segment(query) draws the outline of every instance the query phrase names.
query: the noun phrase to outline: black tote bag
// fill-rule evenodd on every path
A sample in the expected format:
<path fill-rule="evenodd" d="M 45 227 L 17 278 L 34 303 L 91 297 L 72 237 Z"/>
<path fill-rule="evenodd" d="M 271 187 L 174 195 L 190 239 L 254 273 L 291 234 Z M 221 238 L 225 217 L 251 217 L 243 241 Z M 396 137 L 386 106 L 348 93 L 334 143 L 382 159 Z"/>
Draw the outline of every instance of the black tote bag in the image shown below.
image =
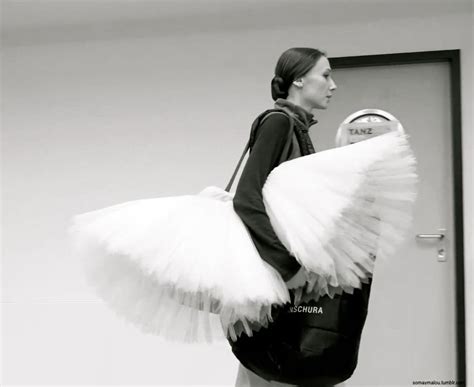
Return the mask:
<path fill-rule="evenodd" d="M 320 297 L 317 301 L 313 300 L 294 304 L 294 293 L 290 291 L 291 303 L 271 308 L 273 322 L 256 332 L 250 337 L 243 332 L 235 342 L 228 338 L 232 351 L 242 365 L 264 379 L 310 387 L 326 387 L 345 381 L 352 375 L 357 365 L 360 342 L 367 315 L 372 280 L 371 278 L 359 289 L 355 289 L 353 294 L 344 293 L 335 295 L 332 299 L 328 296 Z M 261 114 L 253 123 L 250 139 L 226 188 L 229 191 L 242 161 L 248 149 L 256 129 L 271 112 L 284 112 L 279 109 L 270 109 Z M 292 139 L 294 120 L 289 114 L 291 129 L 282 157 L 288 149 Z"/>
<path fill-rule="evenodd" d="M 357 365 L 360 342 L 368 311 L 368 306 L 372 279 L 360 289 L 355 289 L 353 294 L 344 293 L 335 295 L 332 299 L 328 296 L 320 297 L 318 301 L 309 301 L 296 305 L 292 303 L 273 308 L 272 312 L 273 322 L 267 327 L 253 333 L 252 337 L 242 334 L 236 342 L 228 340 L 237 359 L 248 369 L 265 379 L 311 387 L 330 386 L 347 380 L 353 373 Z"/>

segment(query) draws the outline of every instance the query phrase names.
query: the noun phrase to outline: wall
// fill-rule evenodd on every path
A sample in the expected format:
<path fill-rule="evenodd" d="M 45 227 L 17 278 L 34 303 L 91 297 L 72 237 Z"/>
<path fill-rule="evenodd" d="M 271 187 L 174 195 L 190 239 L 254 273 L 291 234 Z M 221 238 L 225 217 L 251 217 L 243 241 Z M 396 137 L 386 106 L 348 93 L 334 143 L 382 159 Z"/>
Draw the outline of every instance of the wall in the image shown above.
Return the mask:
<path fill-rule="evenodd" d="M 67 26 L 51 31 L 45 25 L 39 38 L 30 32 L 8 39 L 2 49 L 3 63 L 3 209 L 3 317 L 4 383 L 47 384 L 101 384 L 233 384 L 237 365 L 225 343 L 214 347 L 169 345 L 158 338 L 143 335 L 117 318 L 100 303 L 83 281 L 78 264 L 69 254 L 65 231 L 69 218 L 74 214 L 133 199 L 198 192 L 206 185 L 225 185 L 245 144 L 250 123 L 256 114 L 270 105 L 269 83 L 277 56 L 289 46 L 312 46 L 327 49 L 330 57 L 461 48 L 464 186 L 466 297 L 467 326 L 472 326 L 473 284 L 473 200 L 473 85 L 472 6 L 448 12 L 412 12 L 403 4 L 385 10 L 379 7 L 372 13 L 359 12 L 357 18 L 341 17 L 345 8 L 339 7 L 335 18 L 322 7 L 313 6 L 312 11 L 322 22 L 313 24 L 303 9 L 288 7 L 271 11 L 280 17 L 265 21 L 259 27 L 238 21 L 220 22 L 198 34 L 192 25 L 170 26 L 167 34 L 161 29 L 141 29 L 139 34 L 126 36 L 127 23 L 112 30 L 123 32 L 115 36 L 104 26 L 100 31 L 72 26 L 69 36 Z M 473 336 L 470 330 L 468 364 L 473 361 Z M 284 26 L 274 21 L 289 20 Z"/>

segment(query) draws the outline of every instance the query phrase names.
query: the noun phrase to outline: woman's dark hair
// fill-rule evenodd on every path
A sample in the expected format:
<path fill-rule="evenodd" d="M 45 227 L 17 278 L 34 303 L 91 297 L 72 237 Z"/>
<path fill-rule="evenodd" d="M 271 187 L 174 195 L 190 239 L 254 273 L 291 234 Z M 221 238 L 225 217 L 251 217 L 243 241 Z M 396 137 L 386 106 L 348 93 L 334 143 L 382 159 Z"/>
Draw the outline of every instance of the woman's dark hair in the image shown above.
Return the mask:
<path fill-rule="evenodd" d="M 319 49 L 295 47 L 296 48 L 291 48 L 282 53 L 277 63 L 275 70 L 275 75 L 271 82 L 271 91 L 273 100 L 277 100 L 279 98 L 286 98 L 290 87 L 293 81 L 305 75 L 314 66 L 321 56 L 327 56 L 326 52 Z"/>

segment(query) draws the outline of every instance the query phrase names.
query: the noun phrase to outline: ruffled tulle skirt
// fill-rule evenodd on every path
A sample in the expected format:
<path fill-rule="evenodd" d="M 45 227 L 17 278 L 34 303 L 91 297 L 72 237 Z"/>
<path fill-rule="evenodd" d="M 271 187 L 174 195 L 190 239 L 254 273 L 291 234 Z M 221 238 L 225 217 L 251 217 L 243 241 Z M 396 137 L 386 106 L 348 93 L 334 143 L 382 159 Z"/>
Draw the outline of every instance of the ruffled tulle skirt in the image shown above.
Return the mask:
<path fill-rule="evenodd" d="M 261 259 L 245 226 L 233 208 L 233 194 L 216 187 L 208 187 L 196 194 L 135 200 L 77 215 L 73 219 L 69 231 L 76 249 L 84 263 L 85 276 L 101 298 L 116 312 L 145 332 L 181 341 L 211 341 L 230 337 L 235 340 L 242 330 L 248 335 L 271 322 L 271 307 L 290 302 L 289 290 L 277 271 Z M 386 259 L 393 256 L 412 222 L 412 206 L 416 196 L 416 162 L 405 134 L 393 132 L 354 144 L 317 153 L 284 162 L 271 172 L 263 188 L 264 204 L 272 225 L 279 239 L 304 268 L 307 283 L 296 291 L 304 299 L 354 291 L 373 274 L 376 259 Z"/>

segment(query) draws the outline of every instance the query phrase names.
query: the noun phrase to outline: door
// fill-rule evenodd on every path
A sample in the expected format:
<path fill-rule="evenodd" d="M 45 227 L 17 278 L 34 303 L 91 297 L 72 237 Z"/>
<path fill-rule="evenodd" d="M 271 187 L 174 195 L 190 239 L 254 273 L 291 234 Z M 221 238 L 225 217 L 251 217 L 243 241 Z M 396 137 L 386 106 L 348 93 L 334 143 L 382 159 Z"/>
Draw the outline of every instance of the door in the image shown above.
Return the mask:
<path fill-rule="evenodd" d="M 412 386 L 414 381 L 456 381 L 456 310 L 454 238 L 452 155 L 451 146 L 450 76 L 448 63 L 410 64 L 333 69 L 334 80 L 338 86 L 327 110 L 317 110 L 315 116 L 319 122 L 309 130 L 317 152 L 334 146 L 336 131 L 340 123 L 351 113 L 367 108 L 379 108 L 392 114 L 402 123 L 418 162 L 419 185 L 413 225 L 403 246 L 398 250 L 398 254 L 386 263 L 378 262 L 375 269 L 368 315 L 361 342 L 358 367 L 347 385 L 362 386 Z M 417 238 L 416 234 L 438 234 L 440 228 L 446 229 L 444 238 L 445 260 L 438 260 L 440 241 L 435 238 Z"/>

